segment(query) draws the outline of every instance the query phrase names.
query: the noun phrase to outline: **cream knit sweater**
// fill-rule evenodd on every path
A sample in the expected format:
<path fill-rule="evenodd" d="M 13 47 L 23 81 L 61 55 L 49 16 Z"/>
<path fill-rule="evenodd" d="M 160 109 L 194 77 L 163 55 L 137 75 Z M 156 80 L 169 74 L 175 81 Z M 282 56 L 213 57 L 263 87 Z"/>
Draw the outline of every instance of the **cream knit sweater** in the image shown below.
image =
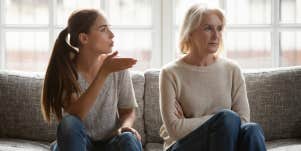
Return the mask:
<path fill-rule="evenodd" d="M 180 59 L 170 63 L 163 68 L 160 74 L 160 107 L 163 124 L 160 130 L 160 134 L 164 141 L 164 150 L 165 150 L 177 141 L 185 136 L 200 126 L 215 114 L 222 109 L 230 109 L 236 112 L 241 118 L 242 122 L 248 122 L 250 119 L 250 111 L 247 96 L 244 78 L 238 65 L 234 62 L 226 58 L 218 57 L 215 63 L 205 67 L 200 67 L 188 64 L 184 62 Z M 182 108 L 185 116 L 183 119 L 179 119 L 175 114 L 176 110 L 175 105 L 175 101 L 178 101 Z"/>

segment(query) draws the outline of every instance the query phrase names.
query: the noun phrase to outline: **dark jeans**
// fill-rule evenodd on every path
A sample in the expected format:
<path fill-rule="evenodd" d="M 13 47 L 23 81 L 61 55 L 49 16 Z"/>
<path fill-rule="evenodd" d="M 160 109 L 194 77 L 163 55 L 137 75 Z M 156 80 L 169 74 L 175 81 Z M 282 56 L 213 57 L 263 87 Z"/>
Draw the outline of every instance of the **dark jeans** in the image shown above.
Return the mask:
<path fill-rule="evenodd" d="M 86 133 L 84 126 L 81 121 L 77 117 L 70 115 L 68 115 L 63 118 L 58 127 L 57 132 L 57 143 L 52 144 L 51 147 L 51 151 L 142 151 L 142 147 L 141 143 L 135 136 L 135 135 L 130 132 L 125 132 L 106 141 L 92 141 L 88 135 Z"/>
<path fill-rule="evenodd" d="M 183 138 L 179 140 L 174 144 L 170 147 L 169 147 L 167 151 L 266 151 L 265 142 L 263 131 L 259 125 L 255 123 L 250 123 L 242 124 L 239 116 L 234 112 L 230 110 L 223 110 L 216 114 L 202 125 L 198 128 Z"/>

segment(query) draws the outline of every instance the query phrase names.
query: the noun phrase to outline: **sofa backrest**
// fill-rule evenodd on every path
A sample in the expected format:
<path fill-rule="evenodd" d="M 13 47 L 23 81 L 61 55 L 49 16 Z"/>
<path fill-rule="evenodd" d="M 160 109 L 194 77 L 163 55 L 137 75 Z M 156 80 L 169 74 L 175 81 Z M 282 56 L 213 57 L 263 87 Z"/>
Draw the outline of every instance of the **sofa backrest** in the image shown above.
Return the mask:
<path fill-rule="evenodd" d="M 301 74 L 301 67 L 291 67 L 289 68 L 282 68 L 278 69 L 255 72 L 250 72 L 245 74 L 248 95 L 251 111 L 251 120 L 259 123 L 262 127 L 265 133 L 266 140 L 270 140 L 290 138 L 296 138 L 301 137 Z"/>
<path fill-rule="evenodd" d="M 265 70 L 253 72 L 246 72 L 245 75 L 248 95 L 251 111 L 251 121 L 258 122 L 264 130 L 267 141 L 282 138 L 288 138 L 301 137 L 301 113 L 298 112 L 301 111 L 301 67 L 291 67 L 272 70 Z M 56 127 L 57 123 L 47 124 L 43 121 L 40 109 L 40 96 L 43 79 L 43 75 L 34 73 L 25 73 L 9 71 L 0 71 L 0 138 L 6 137 L 13 138 L 20 138 L 44 141 L 51 141 L 55 139 Z M 144 73 L 135 72 L 131 72 L 136 98 L 139 106 L 137 113 L 137 119 L 134 126 L 139 131 L 142 136 L 142 142 L 163 142 L 159 135 L 159 129 L 162 123 L 159 107 L 159 69 L 148 70 Z"/>
<path fill-rule="evenodd" d="M 134 124 L 134 128 L 138 130 L 142 138 L 142 143 L 144 144 L 146 139 L 145 138 L 144 118 L 144 93 L 145 79 L 143 73 L 139 72 L 131 72 L 131 75 L 134 89 L 135 93 L 135 96 L 138 104 L 138 108 L 136 111 L 136 119 Z"/>
<path fill-rule="evenodd" d="M 55 122 L 49 125 L 45 123 L 41 114 L 40 106 L 40 102 L 41 90 L 43 82 L 44 75 L 36 73 L 29 73 L 9 71 L 5 71 L 1 70 L 0 73 L 0 138 L 17 138 L 34 140 L 43 141 L 47 141 L 49 142 L 54 140 L 56 135 L 56 127 L 57 123 Z M 136 121 L 134 126 L 140 133 L 142 137 L 143 143 L 145 139 L 144 128 L 143 114 L 144 112 L 144 103 L 143 99 L 144 89 L 144 77 L 143 73 L 131 72 L 132 79 L 136 97 L 139 107 L 137 111 Z"/>
<path fill-rule="evenodd" d="M 246 81 L 247 91 L 250 105 L 251 115 L 251 121 L 259 123 L 262 127 L 265 133 L 266 140 L 271 140 L 283 138 L 290 138 L 301 137 L 301 67 L 292 67 L 290 68 L 284 68 L 268 70 L 262 70 L 254 72 L 246 72 L 244 73 Z M 145 126 L 147 142 L 163 142 L 159 135 L 159 130 L 162 124 L 159 107 L 159 90 L 158 86 L 159 74 L 160 70 L 156 69 L 145 71 Z"/>
<path fill-rule="evenodd" d="M 0 137 L 17 138 L 31 139 L 32 140 L 49 141 L 54 140 L 56 132 L 56 123 L 52 123 L 51 126 L 44 122 L 40 109 L 40 97 L 42 85 L 43 77 L 41 74 L 33 73 L 26 73 L 7 71 L 0 71 L 0 133 Z"/>
<path fill-rule="evenodd" d="M 156 69 L 152 69 L 154 70 L 149 70 L 145 72 L 144 77 L 145 75 L 145 90 L 144 94 L 145 106 L 144 112 L 145 111 L 144 115 L 145 125 L 146 141 L 148 142 L 159 143 L 163 142 L 159 135 L 159 130 L 162 124 L 162 123 L 159 106 L 159 73 L 160 71 Z"/>

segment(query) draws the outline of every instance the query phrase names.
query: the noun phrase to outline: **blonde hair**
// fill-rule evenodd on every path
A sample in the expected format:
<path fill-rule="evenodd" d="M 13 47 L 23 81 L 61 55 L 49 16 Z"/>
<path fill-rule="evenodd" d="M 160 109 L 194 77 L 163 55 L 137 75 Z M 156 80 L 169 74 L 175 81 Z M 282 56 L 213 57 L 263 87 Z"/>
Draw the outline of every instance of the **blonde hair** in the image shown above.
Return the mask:
<path fill-rule="evenodd" d="M 185 15 L 182 25 L 180 29 L 179 42 L 179 47 L 181 51 L 181 52 L 185 54 L 189 52 L 191 48 L 192 42 L 190 38 L 191 33 L 199 27 L 202 21 L 202 18 L 204 14 L 213 13 L 217 15 L 222 22 L 223 29 L 226 23 L 224 14 L 222 10 L 218 8 L 210 8 L 205 4 L 198 3 L 193 5 L 188 9 L 188 10 Z M 218 54 L 223 48 L 223 42 L 222 40 L 218 49 Z"/>

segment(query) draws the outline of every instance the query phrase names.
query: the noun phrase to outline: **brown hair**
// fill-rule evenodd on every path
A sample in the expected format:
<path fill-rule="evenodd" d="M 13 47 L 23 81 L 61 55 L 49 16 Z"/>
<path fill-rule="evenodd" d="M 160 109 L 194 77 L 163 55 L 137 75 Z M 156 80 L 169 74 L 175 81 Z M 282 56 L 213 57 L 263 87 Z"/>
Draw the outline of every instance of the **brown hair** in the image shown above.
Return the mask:
<path fill-rule="evenodd" d="M 79 48 L 81 44 L 78 38 L 80 33 L 89 33 L 90 28 L 94 23 L 98 16 L 102 16 L 97 10 L 91 9 L 83 9 L 72 13 L 68 20 L 68 26 L 60 32 L 58 37 L 55 42 L 49 62 L 46 73 L 43 86 L 41 100 L 41 107 L 43 116 L 46 121 L 51 122 L 50 118 L 52 113 L 56 115 L 57 120 L 62 120 L 62 109 L 64 104 L 69 104 L 70 99 L 73 92 L 79 95 L 80 91 L 80 87 L 77 82 L 78 76 L 77 71 L 75 65 L 71 56 L 77 55 L 78 51 L 69 45 L 66 41 L 68 33 L 70 37 L 70 44 L 75 47 Z"/>

